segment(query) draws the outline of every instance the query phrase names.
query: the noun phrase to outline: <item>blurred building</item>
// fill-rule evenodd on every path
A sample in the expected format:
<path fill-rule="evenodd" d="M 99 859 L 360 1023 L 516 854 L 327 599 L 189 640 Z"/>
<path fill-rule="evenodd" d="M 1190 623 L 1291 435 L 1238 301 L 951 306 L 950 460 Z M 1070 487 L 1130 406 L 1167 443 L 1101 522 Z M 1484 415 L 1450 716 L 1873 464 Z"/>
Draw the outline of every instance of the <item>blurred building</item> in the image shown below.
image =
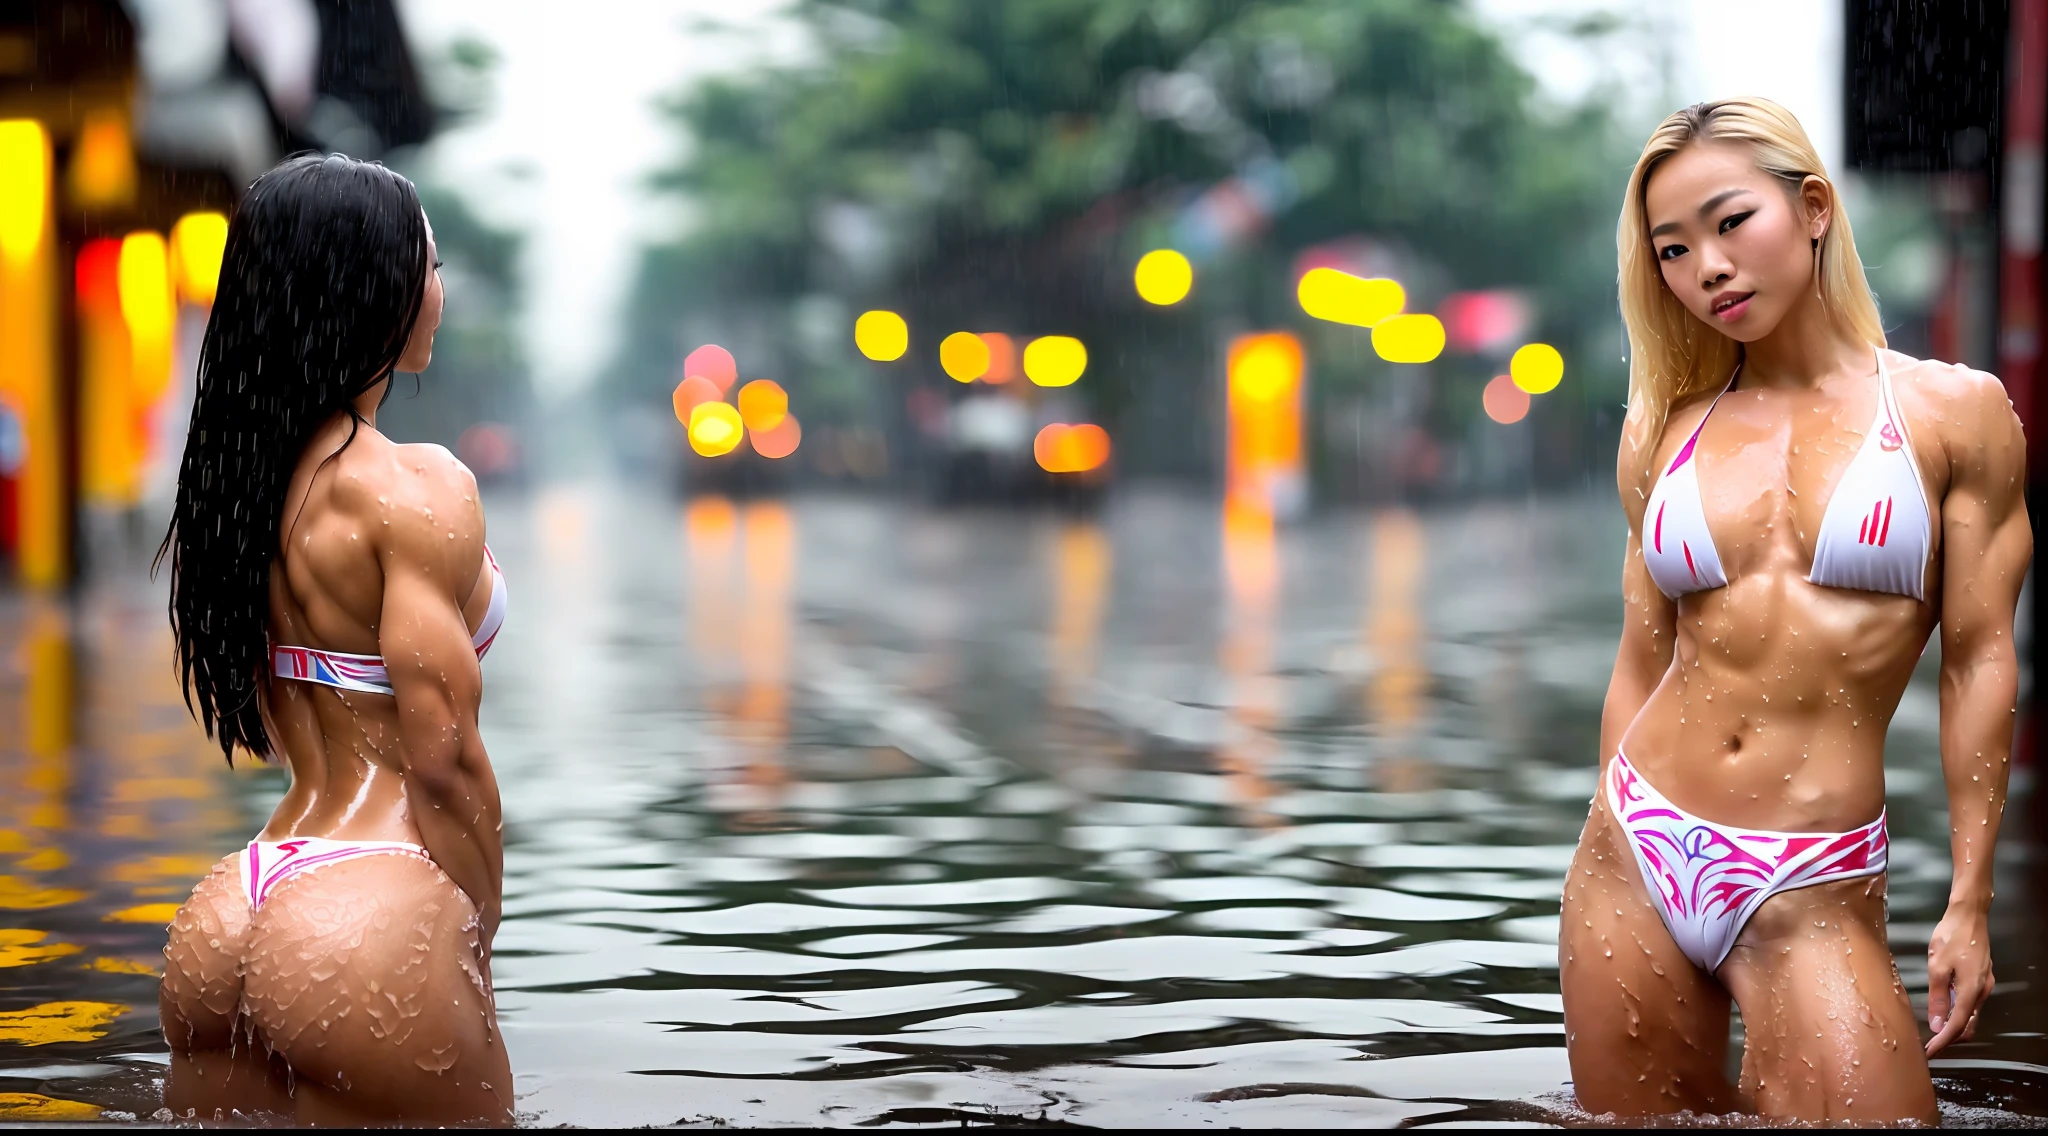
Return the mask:
<path fill-rule="evenodd" d="M 32 0 L 0 7 L 0 556 L 22 584 L 51 587 L 75 578 L 85 553 L 83 518 L 131 514 L 150 489 L 172 477 L 198 344 L 217 276 L 228 214 L 243 187 L 282 155 L 308 148 L 376 157 L 427 138 L 436 125 L 391 0 Z"/>
<path fill-rule="evenodd" d="M 2043 148 L 2048 139 L 2048 0 L 1848 0 L 1845 29 L 1846 129 L 1850 165 L 1866 172 L 1927 182 L 1941 208 L 1946 240 L 1944 276 L 1924 336 L 1926 354 L 1994 371 L 2003 381 L 2028 434 L 2031 509 L 2039 557 L 2048 457 L 2043 450 L 2042 329 L 2048 325 L 2048 282 L 2043 279 L 2042 237 L 2048 214 L 2043 194 Z M 2024 768 L 2039 755 L 2039 694 L 2023 715 L 2017 755 Z M 2042 591 L 2036 575 L 2031 612 L 2031 653 L 2036 685 L 2044 672 Z"/>

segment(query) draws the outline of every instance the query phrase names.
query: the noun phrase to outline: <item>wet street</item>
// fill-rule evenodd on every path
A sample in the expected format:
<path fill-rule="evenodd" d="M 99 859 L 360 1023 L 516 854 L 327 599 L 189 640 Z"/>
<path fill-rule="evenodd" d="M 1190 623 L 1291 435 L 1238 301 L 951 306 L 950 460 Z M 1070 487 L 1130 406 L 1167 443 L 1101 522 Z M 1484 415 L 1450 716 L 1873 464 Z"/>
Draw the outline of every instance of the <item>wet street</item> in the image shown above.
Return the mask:
<path fill-rule="evenodd" d="M 490 539 L 510 582 L 511 618 L 485 666 L 484 732 L 506 796 L 508 900 L 495 971 L 523 1120 L 532 1124 L 898 1125 L 1020 1118 L 1087 1125 L 1375 1126 L 1481 1120 L 1572 1121 L 1554 955 L 1560 882 L 1594 785 L 1597 720 L 1619 622 L 1620 521 L 1605 499 L 1328 514 L 1279 530 L 1195 496 L 1127 493 L 1093 522 L 1025 512 L 940 513 L 867 496 L 687 502 L 592 484 L 490 496 Z M 228 770 L 187 718 L 171 672 L 161 596 L 136 572 L 104 578 L 71 607 L 8 593 L 0 608 L 0 1119 L 149 1118 L 167 1060 L 154 1009 L 164 924 L 195 878 L 256 831 L 283 785 L 277 770 Z M 1977 1038 L 1935 1063 L 1950 1123 L 2036 1123 L 2048 1113 L 2043 874 L 2023 783 L 2008 816 L 1994 926 L 1999 985 Z M 1890 764 L 1892 941 L 1910 985 L 1924 997 L 1925 944 L 1946 896 L 1949 854 L 1936 744 L 1936 651 L 1931 649 L 1892 726 Z"/>

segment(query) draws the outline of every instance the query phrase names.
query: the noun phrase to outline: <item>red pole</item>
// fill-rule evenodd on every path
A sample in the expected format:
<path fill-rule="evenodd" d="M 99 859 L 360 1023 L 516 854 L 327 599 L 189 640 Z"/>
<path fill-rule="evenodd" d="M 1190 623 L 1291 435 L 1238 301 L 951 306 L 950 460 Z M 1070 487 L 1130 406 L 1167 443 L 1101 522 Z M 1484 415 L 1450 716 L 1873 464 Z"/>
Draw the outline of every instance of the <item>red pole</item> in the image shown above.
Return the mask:
<path fill-rule="evenodd" d="M 2043 288 L 2043 230 L 2048 221 L 2048 204 L 2044 204 L 2044 141 L 2048 141 L 2048 0 L 2011 0 L 2010 52 L 2007 72 L 2000 229 L 2001 261 L 1999 372 L 2026 433 L 2030 507 L 2039 546 L 2040 524 L 2048 512 L 2048 467 L 2044 467 L 2042 408 L 2042 334 L 2048 323 L 2048 297 Z M 2014 749 L 2014 767 L 2039 769 L 2044 681 L 2048 681 L 2048 598 L 2037 570 L 2031 611 L 2034 694 L 2021 706 Z M 2048 793 L 2036 789 L 2034 809 L 2038 825 L 2048 826 Z"/>
<path fill-rule="evenodd" d="M 1999 371 L 2029 438 L 2029 469 L 2043 472 L 2037 398 L 2044 318 L 2042 279 L 2044 142 L 2048 142 L 2048 59 L 2048 0 L 2012 0 L 2002 187 Z"/>

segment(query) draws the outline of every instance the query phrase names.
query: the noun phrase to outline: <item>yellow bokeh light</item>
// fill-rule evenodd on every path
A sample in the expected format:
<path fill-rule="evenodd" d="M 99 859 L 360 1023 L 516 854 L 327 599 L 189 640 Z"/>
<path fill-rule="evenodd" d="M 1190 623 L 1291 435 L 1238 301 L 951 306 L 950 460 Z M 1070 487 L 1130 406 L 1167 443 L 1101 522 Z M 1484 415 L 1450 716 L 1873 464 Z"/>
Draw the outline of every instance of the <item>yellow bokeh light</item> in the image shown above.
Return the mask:
<path fill-rule="evenodd" d="M 1087 362 L 1087 352 L 1080 340 L 1066 336 L 1046 336 L 1032 340 L 1023 351 L 1023 365 L 1026 376 L 1033 384 L 1043 387 L 1064 387 L 1072 384 L 1083 375 Z"/>
<path fill-rule="evenodd" d="M 772 431 L 788 414 L 788 395 L 780 385 L 771 380 L 757 379 L 742 386 L 737 396 L 738 411 L 749 431 Z"/>
<path fill-rule="evenodd" d="M 1158 249 L 1147 253 L 1138 262 L 1134 275 L 1136 289 L 1141 298 L 1155 305 L 1165 306 L 1177 303 L 1188 295 L 1192 288 L 1194 277 L 1192 265 L 1184 255 L 1172 249 Z"/>
<path fill-rule="evenodd" d="M 987 344 L 978 334 L 962 331 L 949 335 L 941 342 L 939 353 L 941 367 L 948 376 L 959 382 L 970 383 L 987 374 L 992 358 Z"/>
<path fill-rule="evenodd" d="M 48 207 L 50 155 L 48 135 L 38 121 L 26 119 L 0 121 L 0 255 L 16 264 L 30 260 L 42 241 Z"/>
<path fill-rule="evenodd" d="M 1564 365 L 1561 353 L 1548 344 L 1532 343 L 1519 348 L 1511 358 L 1509 373 L 1515 385 L 1529 394 L 1540 394 L 1553 390 L 1561 381 Z"/>
<path fill-rule="evenodd" d="M 1290 335 L 1272 334 L 1245 339 L 1229 360 L 1229 379 L 1233 392 L 1242 400 L 1253 403 L 1272 402 L 1294 389 L 1300 381 L 1303 369 L 1303 355 L 1299 342 Z"/>
<path fill-rule="evenodd" d="M 167 330 L 173 314 L 168 248 L 162 236 L 149 230 L 129 233 L 121 242 L 118 266 L 118 290 L 121 312 L 132 334 L 160 334 Z"/>
<path fill-rule="evenodd" d="M 1385 278 L 1361 278 L 1333 268 L 1322 267 L 1305 273 L 1298 284 L 1297 297 L 1305 313 L 1319 319 L 1371 328 L 1403 311 L 1406 301 L 1405 290 L 1399 282 Z"/>
<path fill-rule="evenodd" d="M 884 310 L 872 310 L 864 313 L 857 319 L 854 331 L 856 345 L 864 356 L 875 361 L 892 361 L 904 356 L 908 346 L 908 327 L 903 318 L 895 312 Z"/>
<path fill-rule="evenodd" d="M 739 411 L 729 403 L 721 402 L 704 402 L 692 409 L 688 430 L 691 447 L 698 454 L 705 457 L 716 457 L 731 452 L 744 437 L 744 424 Z"/>
<path fill-rule="evenodd" d="M 119 306 L 128 331 L 131 361 L 129 382 L 132 392 L 146 402 L 154 400 L 168 388 L 172 366 L 171 341 L 176 312 L 167 245 L 162 235 L 147 230 L 130 233 L 121 241 L 117 271 Z"/>
<path fill-rule="evenodd" d="M 1391 316 L 1373 327 L 1372 340 L 1375 351 L 1385 361 L 1397 363 L 1425 363 L 1435 359 L 1442 353 L 1446 342 L 1445 329 L 1436 316 L 1425 314 Z"/>
<path fill-rule="evenodd" d="M 228 219 L 218 211 L 185 214 L 174 226 L 171 239 L 172 257 L 180 293 L 190 303 L 209 306 L 215 298 L 228 228 Z"/>

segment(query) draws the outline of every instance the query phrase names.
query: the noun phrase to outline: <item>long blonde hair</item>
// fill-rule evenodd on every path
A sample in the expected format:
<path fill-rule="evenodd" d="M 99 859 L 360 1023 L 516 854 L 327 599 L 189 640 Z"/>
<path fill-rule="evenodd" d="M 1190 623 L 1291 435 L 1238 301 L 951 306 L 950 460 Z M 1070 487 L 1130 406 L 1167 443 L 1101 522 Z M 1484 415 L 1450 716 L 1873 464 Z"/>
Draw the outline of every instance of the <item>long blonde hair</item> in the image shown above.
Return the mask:
<path fill-rule="evenodd" d="M 1881 349 L 1887 342 L 1840 197 L 1807 135 L 1795 117 L 1780 104 L 1755 96 L 1698 103 L 1672 114 L 1652 133 L 1629 178 L 1618 227 L 1619 301 L 1629 340 L 1630 394 L 1625 436 L 1635 447 L 1645 476 L 1673 403 L 1726 384 L 1741 356 L 1741 344 L 1696 318 L 1665 285 L 1650 236 L 1645 200 L 1647 181 L 1663 161 L 1697 141 L 1746 145 L 1758 168 L 1785 181 L 1795 190 L 1807 176 L 1818 177 L 1827 186 L 1832 217 L 1816 251 L 1817 288 L 1824 310 L 1849 333 Z"/>

